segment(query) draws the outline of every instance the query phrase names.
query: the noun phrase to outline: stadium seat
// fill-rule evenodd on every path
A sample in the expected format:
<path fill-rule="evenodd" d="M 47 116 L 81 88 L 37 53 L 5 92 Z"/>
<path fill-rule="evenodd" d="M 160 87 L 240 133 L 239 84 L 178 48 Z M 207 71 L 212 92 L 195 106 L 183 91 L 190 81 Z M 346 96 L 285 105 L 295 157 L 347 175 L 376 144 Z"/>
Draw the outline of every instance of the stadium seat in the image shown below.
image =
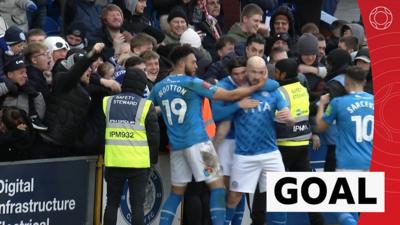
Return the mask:
<path fill-rule="evenodd" d="M 46 18 L 46 23 L 44 29 L 44 30 L 47 34 L 49 36 L 59 35 L 60 33 L 60 24 L 56 22 L 53 18 L 49 17 Z"/>

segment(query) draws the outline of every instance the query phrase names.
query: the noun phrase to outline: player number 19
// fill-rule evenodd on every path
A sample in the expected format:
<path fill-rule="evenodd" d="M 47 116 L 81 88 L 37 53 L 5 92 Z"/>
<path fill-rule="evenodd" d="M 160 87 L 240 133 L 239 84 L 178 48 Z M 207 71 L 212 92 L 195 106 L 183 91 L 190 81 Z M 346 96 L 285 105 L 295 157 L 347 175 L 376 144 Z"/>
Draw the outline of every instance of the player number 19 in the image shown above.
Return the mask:
<path fill-rule="evenodd" d="M 173 113 L 175 116 L 178 116 L 178 124 L 182 124 L 184 121 L 185 116 L 187 109 L 187 105 L 185 101 L 183 99 L 179 98 L 174 98 L 171 102 L 168 100 L 163 100 L 162 103 L 166 110 L 167 119 L 169 124 L 172 125 L 173 125 L 172 116 Z M 177 105 L 181 105 L 180 106 L 178 109 Z"/>
<path fill-rule="evenodd" d="M 351 120 L 355 122 L 356 128 L 356 140 L 357 142 L 368 141 L 372 141 L 373 135 L 373 128 L 374 118 L 372 115 L 368 115 L 364 117 L 358 116 L 353 116 L 352 115 Z M 368 127 L 369 123 L 371 123 L 371 127 L 370 131 L 368 131 Z"/>

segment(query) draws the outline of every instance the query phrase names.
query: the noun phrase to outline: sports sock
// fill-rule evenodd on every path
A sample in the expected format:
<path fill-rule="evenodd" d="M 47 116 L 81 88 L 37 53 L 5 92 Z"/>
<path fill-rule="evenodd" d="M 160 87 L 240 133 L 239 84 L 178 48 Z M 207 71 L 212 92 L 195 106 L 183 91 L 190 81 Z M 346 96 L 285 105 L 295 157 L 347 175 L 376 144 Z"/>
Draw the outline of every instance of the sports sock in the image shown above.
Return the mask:
<path fill-rule="evenodd" d="M 246 197 L 243 193 L 242 198 L 236 207 L 236 210 L 233 217 L 232 221 L 232 225 L 241 225 L 243 217 L 245 207 L 246 203 Z"/>
<path fill-rule="evenodd" d="M 226 212 L 225 189 L 223 188 L 216 188 L 210 190 L 211 194 L 210 195 L 210 209 L 212 224 L 215 225 L 224 225 Z"/>
<path fill-rule="evenodd" d="M 161 211 L 160 220 L 160 225 L 172 225 L 176 212 L 177 208 L 182 200 L 182 195 L 179 195 L 171 192 L 165 202 Z"/>
<path fill-rule="evenodd" d="M 349 213 L 341 212 L 343 213 L 338 213 L 336 214 L 338 219 L 339 224 L 342 225 L 357 225 L 357 218 L 356 218 L 351 214 L 353 213 Z M 357 217 L 357 214 L 356 215 Z"/>
<path fill-rule="evenodd" d="M 269 225 L 286 225 L 287 217 L 287 213 L 285 212 L 266 212 L 265 215 L 265 222 Z"/>

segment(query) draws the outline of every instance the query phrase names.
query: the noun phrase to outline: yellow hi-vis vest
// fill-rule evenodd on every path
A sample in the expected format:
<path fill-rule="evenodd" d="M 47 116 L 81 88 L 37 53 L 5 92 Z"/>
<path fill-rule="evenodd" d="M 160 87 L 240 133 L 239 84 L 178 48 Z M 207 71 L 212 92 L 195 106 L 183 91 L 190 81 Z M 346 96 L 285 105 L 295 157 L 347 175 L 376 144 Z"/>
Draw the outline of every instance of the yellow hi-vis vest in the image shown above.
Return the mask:
<path fill-rule="evenodd" d="M 279 89 L 282 94 L 288 103 L 291 114 L 294 118 L 296 124 L 292 127 L 288 126 L 284 123 L 282 123 L 275 118 L 275 124 L 277 136 L 277 142 L 278 146 L 303 146 L 309 144 L 309 140 L 311 136 L 311 128 L 309 122 L 309 96 L 306 88 L 299 82 L 294 83 L 282 86 Z"/>
<path fill-rule="evenodd" d="M 138 95 L 129 93 L 129 94 L 123 93 L 118 95 L 106 97 L 103 100 L 103 110 L 106 116 L 105 147 L 105 154 L 104 161 L 106 167 L 139 168 L 150 168 L 150 153 L 145 126 L 145 120 L 152 102 Z"/>

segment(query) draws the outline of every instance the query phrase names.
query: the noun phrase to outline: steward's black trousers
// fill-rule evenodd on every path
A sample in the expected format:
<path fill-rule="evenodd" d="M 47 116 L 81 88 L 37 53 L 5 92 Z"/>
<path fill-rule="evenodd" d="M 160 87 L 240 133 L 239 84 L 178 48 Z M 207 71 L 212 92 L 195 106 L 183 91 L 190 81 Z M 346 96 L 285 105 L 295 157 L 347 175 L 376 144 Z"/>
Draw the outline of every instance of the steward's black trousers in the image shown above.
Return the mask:
<path fill-rule="evenodd" d="M 133 168 L 122 168 L 106 167 L 105 172 L 105 177 L 107 184 L 107 202 L 104 217 L 103 225 L 116 225 L 118 208 L 119 207 L 125 181 L 128 180 L 129 192 L 129 199 L 131 207 L 132 217 L 133 218 L 131 222 L 132 225 L 144 225 L 144 204 L 146 192 L 146 188 L 148 181 L 150 170 L 150 168 L 139 169 Z"/>

